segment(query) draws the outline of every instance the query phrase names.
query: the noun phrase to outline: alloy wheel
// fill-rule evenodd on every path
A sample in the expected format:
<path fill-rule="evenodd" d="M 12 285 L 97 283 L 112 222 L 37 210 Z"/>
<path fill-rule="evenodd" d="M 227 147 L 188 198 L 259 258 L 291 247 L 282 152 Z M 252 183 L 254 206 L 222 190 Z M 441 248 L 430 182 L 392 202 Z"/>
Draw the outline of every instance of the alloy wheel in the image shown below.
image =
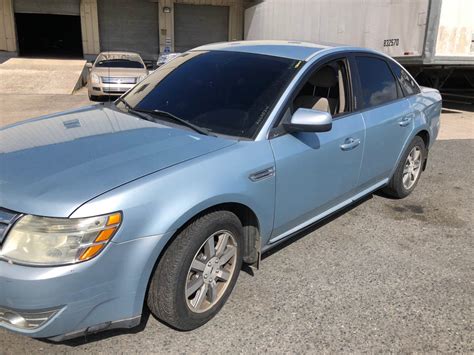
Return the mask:
<path fill-rule="evenodd" d="M 230 282 L 235 271 L 237 252 L 237 243 L 232 233 L 226 230 L 221 230 L 211 235 L 201 246 L 194 258 L 188 272 L 186 283 L 185 293 L 187 304 L 191 311 L 198 313 L 206 312 L 214 306 L 222 297 Z"/>
<path fill-rule="evenodd" d="M 402 178 L 403 185 L 406 190 L 408 190 L 413 187 L 417 180 L 419 176 L 421 171 L 422 159 L 422 152 L 420 146 L 414 146 L 408 155 L 404 166 Z"/>

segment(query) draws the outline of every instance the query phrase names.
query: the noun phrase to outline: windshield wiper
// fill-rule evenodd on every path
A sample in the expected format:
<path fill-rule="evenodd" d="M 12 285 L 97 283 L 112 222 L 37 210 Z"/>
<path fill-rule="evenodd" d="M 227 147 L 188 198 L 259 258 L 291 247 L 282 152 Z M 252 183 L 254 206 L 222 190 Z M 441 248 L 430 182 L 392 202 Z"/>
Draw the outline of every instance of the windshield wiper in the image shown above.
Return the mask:
<path fill-rule="evenodd" d="M 131 109 L 135 112 L 148 114 L 154 116 L 159 116 L 169 118 L 176 122 L 188 127 L 201 134 L 209 136 L 213 136 L 215 137 L 217 135 L 212 134 L 209 130 L 203 127 L 200 127 L 181 118 L 169 112 L 155 109 L 155 110 L 133 109 Z"/>
<path fill-rule="evenodd" d="M 146 114 L 141 113 L 141 112 L 134 109 L 133 108 L 126 100 L 121 97 L 120 97 L 115 101 L 123 103 L 127 109 L 127 113 L 128 112 L 137 116 L 145 120 L 156 122 L 153 118 Z"/>
<path fill-rule="evenodd" d="M 169 112 L 160 110 L 154 110 L 134 109 L 124 98 L 120 97 L 116 101 L 123 103 L 126 107 L 130 113 L 134 114 L 146 120 L 157 122 L 153 118 L 148 115 L 156 116 L 160 116 L 169 118 L 181 124 L 190 128 L 199 133 L 204 135 L 217 137 L 205 128 L 195 125 Z"/>

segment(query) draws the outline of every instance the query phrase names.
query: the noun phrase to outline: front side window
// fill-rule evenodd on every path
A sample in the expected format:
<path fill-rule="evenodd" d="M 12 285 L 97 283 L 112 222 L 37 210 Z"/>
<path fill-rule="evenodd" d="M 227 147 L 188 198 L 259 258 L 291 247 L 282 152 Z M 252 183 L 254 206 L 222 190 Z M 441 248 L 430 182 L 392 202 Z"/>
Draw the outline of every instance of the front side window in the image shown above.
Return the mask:
<path fill-rule="evenodd" d="M 368 57 L 356 56 L 356 62 L 358 69 L 362 93 L 362 103 L 360 103 L 361 108 L 367 108 L 383 104 L 398 99 L 398 90 L 396 81 L 390 69 L 384 60 L 372 57 Z"/>
<path fill-rule="evenodd" d="M 226 51 L 193 51 L 182 55 L 162 66 L 123 97 L 134 110 L 150 111 L 161 110 L 171 114 L 214 133 L 238 137 L 252 138 L 264 122 L 283 91 L 302 65 L 300 61 L 284 58 L 257 54 Z"/>
<path fill-rule="evenodd" d="M 350 111 L 349 85 L 347 64 L 345 59 L 339 59 L 327 63 L 317 69 L 309 78 L 297 95 L 293 103 L 293 112 L 300 108 L 313 109 L 330 113 L 333 116 L 341 115 Z"/>

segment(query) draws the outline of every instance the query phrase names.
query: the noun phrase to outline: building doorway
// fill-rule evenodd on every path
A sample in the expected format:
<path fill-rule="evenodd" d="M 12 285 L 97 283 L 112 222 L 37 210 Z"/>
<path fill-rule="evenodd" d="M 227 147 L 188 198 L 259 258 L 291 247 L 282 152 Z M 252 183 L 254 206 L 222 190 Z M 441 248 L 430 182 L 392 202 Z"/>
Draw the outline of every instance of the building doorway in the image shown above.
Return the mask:
<path fill-rule="evenodd" d="M 19 56 L 37 57 L 82 58 L 83 54 L 80 16 L 48 14 L 26 13 L 16 13 L 15 18 L 18 38 Z"/>

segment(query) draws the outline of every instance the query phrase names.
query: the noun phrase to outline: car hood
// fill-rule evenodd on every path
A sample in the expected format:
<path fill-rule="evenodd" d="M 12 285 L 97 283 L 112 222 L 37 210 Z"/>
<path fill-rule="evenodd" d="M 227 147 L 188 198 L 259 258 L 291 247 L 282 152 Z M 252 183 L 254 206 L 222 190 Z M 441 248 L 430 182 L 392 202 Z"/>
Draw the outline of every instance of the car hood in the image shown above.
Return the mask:
<path fill-rule="evenodd" d="M 89 200 L 105 192 L 131 181 L 166 168 L 226 147 L 236 142 L 232 140 L 201 135 L 185 129 L 171 127 L 147 121 L 102 105 L 95 105 L 76 110 L 42 117 L 0 129 L 0 206 L 11 210 L 31 214 L 56 217 L 67 217 L 79 206 Z"/>

